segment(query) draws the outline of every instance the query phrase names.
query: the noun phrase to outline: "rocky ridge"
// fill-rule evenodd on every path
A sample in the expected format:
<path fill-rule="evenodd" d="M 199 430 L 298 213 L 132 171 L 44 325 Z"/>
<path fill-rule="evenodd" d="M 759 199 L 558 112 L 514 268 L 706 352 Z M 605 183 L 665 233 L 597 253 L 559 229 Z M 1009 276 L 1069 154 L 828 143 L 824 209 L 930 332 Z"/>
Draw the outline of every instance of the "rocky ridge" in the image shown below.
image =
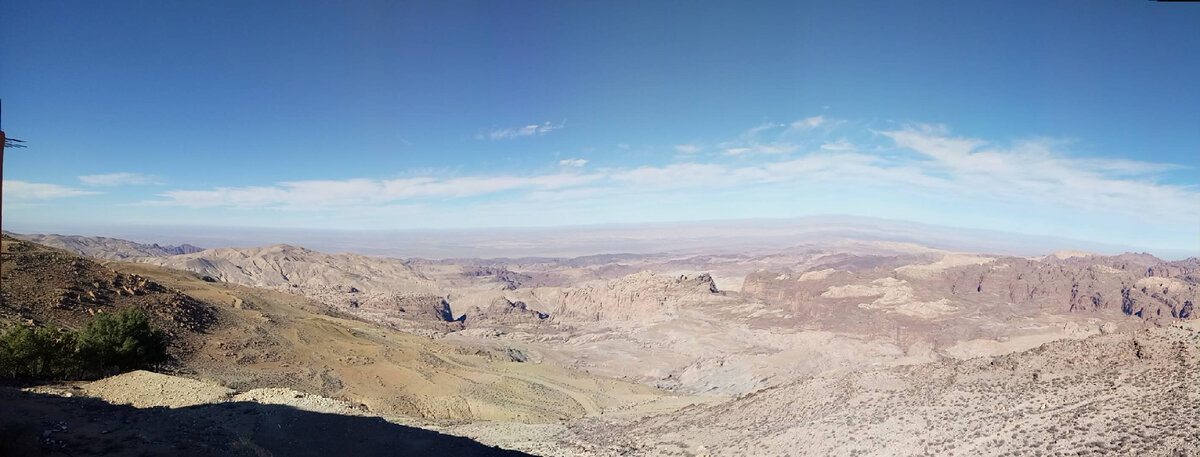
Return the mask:
<path fill-rule="evenodd" d="M 99 237 L 74 236 L 51 234 L 19 234 L 4 232 L 4 234 L 15 238 L 65 250 L 69 252 L 90 257 L 116 260 L 143 257 L 165 257 L 175 255 L 189 254 L 202 251 L 204 249 L 186 243 L 176 246 L 172 245 L 146 244 L 115 238 Z"/>
<path fill-rule="evenodd" d="M 117 272 L 96 262 L 70 253 L 4 236 L 0 276 L 4 286 L 0 290 L 0 321 L 30 325 L 52 325 L 70 328 L 80 328 L 90 317 L 98 313 L 113 313 L 130 308 L 143 308 L 154 323 L 176 337 L 181 344 L 189 343 L 194 336 L 207 330 L 215 321 L 213 307 L 178 290 L 167 287 L 140 275 Z"/>
<path fill-rule="evenodd" d="M 558 296 L 550 314 L 552 318 L 561 321 L 571 320 L 620 321 L 638 320 L 651 321 L 671 318 L 679 314 L 679 307 L 700 303 L 708 296 L 719 293 L 710 275 L 704 274 L 693 276 L 682 275 L 676 276 L 660 275 L 650 271 L 644 271 L 600 284 L 589 285 L 562 291 Z"/>

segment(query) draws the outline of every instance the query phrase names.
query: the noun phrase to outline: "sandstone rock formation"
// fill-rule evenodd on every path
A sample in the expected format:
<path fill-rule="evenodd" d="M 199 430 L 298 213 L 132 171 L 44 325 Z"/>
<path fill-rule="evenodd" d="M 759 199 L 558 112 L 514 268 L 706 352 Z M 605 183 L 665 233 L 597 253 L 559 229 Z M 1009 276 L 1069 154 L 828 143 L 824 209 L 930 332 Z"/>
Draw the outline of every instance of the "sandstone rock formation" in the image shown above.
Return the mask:
<path fill-rule="evenodd" d="M 464 320 L 465 325 L 469 327 L 480 325 L 511 325 L 531 323 L 536 323 L 548 317 L 548 315 L 528 308 L 524 302 L 520 301 L 513 302 L 503 297 L 496 297 L 487 307 L 473 307 L 465 313 Z"/>
<path fill-rule="evenodd" d="M 946 257 L 931 263 L 901 266 L 897 268 L 881 267 L 857 272 L 823 269 L 798 273 L 762 271 L 746 276 L 742 289 L 747 296 L 783 307 L 806 319 L 831 322 L 847 304 L 888 314 L 869 318 L 897 320 L 898 315 L 928 319 L 982 312 L 990 317 L 1031 316 L 1042 314 L 1129 315 L 1160 324 L 1175 319 L 1186 319 L 1193 316 L 1193 301 L 1200 291 L 1195 262 L 1167 262 L 1145 255 L 1100 256 L 1090 255 L 1066 257 L 1050 256 L 1041 260 L 1009 257 L 995 259 L 977 256 Z"/>
<path fill-rule="evenodd" d="M 644 271 L 600 284 L 594 284 L 561 292 L 550 315 L 557 320 L 592 320 L 596 321 L 655 320 L 672 317 L 678 314 L 680 307 L 698 303 L 708 296 L 718 292 L 711 276 L 707 274 L 695 276 L 673 276 L 659 275 L 649 271 Z"/>

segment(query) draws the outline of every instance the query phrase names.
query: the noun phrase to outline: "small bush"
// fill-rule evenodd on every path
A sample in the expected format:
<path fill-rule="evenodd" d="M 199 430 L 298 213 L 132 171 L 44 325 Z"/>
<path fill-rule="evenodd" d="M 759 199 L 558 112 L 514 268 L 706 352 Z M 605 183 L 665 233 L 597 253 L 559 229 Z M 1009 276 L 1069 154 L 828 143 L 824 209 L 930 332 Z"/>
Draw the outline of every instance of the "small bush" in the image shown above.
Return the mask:
<path fill-rule="evenodd" d="M 62 332 L 52 327 L 36 329 L 24 327 L 16 327 L 0 336 L 0 374 L 12 378 L 50 378 L 57 379 L 72 376 L 75 366 L 73 354 L 75 345 L 72 334 Z"/>
<path fill-rule="evenodd" d="M 147 316 L 139 309 L 129 309 L 120 313 L 115 317 L 109 314 L 96 314 L 76 335 L 76 356 L 79 360 L 81 368 L 87 373 L 106 374 L 113 371 L 117 372 L 152 367 L 167 360 L 167 340 L 164 332 L 152 326 Z"/>
<path fill-rule="evenodd" d="M 115 316 L 105 313 L 95 315 L 78 332 L 64 332 L 52 327 L 33 329 L 25 327 L 15 327 L 0 335 L 0 377 L 43 379 L 91 379 L 130 370 L 152 368 L 168 359 L 166 333 L 152 325 L 144 312 L 139 309 L 128 309 Z"/>

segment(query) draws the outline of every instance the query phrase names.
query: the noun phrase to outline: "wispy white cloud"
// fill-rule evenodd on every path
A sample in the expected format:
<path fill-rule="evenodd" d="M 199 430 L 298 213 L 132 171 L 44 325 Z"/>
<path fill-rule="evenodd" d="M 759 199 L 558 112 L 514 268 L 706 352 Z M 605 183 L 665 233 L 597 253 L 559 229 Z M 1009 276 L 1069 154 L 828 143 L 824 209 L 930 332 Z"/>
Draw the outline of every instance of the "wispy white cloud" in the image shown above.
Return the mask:
<path fill-rule="evenodd" d="M 679 144 L 674 146 L 674 149 L 679 152 L 685 154 L 693 154 L 698 152 L 702 149 L 699 145 L 693 144 Z"/>
<path fill-rule="evenodd" d="M 196 207 L 231 207 L 248 208 L 277 207 L 327 209 L 350 205 L 377 204 L 421 198 L 459 198 L 517 190 L 548 190 L 582 185 L 595 181 L 600 176 L 576 173 L 558 173 L 525 177 L 513 176 L 474 176 L 450 178 L 422 177 L 387 180 L 367 179 L 292 181 L 269 186 L 221 187 L 209 190 L 174 190 L 158 194 L 163 200 L 143 202 L 147 204 Z"/>
<path fill-rule="evenodd" d="M 807 130 L 816 128 L 826 124 L 826 119 L 823 115 L 819 115 L 795 121 L 790 124 L 790 128 L 796 129 Z"/>
<path fill-rule="evenodd" d="M 788 142 L 772 142 L 768 143 L 752 143 L 744 146 L 728 148 L 721 153 L 728 156 L 756 154 L 775 155 L 791 153 L 800 150 L 800 145 Z"/>
<path fill-rule="evenodd" d="M 1140 213 L 1145 216 L 1174 219 L 1190 217 L 1194 206 L 1196 190 L 1186 186 L 1166 184 L 1153 180 L 1153 174 L 1178 167 L 1174 165 L 1118 159 L 1076 158 L 1057 151 L 1065 143 L 1052 140 L 1025 140 L 1006 146 L 993 145 L 980 139 L 949 136 L 947 127 L 942 126 L 915 125 L 896 130 L 877 132 L 893 140 L 897 146 L 914 151 L 927 159 L 915 163 L 925 174 L 945 176 L 958 193 L 1017 201 L 1055 204 L 1092 211 L 1123 213 Z"/>
<path fill-rule="evenodd" d="M 3 180 L 3 198 L 7 201 L 22 202 L 48 200 L 71 197 L 97 194 L 101 192 L 90 191 L 54 184 L 29 182 L 17 180 Z"/>
<path fill-rule="evenodd" d="M 559 165 L 563 166 L 576 167 L 582 167 L 588 163 L 588 159 L 574 158 L 567 159 L 559 160 Z"/>
<path fill-rule="evenodd" d="M 745 139 L 752 140 L 760 134 L 775 129 L 785 127 L 785 125 L 780 123 L 767 122 L 751 128 L 745 131 L 741 136 Z"/>
<path fill-rule="evenodd" d="M 118 173 L 98 174 L 78 176 L 79 181 L 85 185 L 92 186 L 109 187 L 127 185 L 155 185 L 162 184 L 161 180 L 155 177 L 138 173 L 124 172 L 116 172 Z"/>
<path fill-rule="evenodd" d="M 846 121 L 842 119 L 836 119 L 828 118 L 823 115 L 819 115 L 797 120 L 790 123 L 784 131 L 783 135 L 801 134 L 808 133 L 817 132 L 826 134 L 844 124 Z"/>
<path fill-rule="evenodd" d="M 823 143 L 819 148 L 826 151 L 835 151 L 839 152 L 844 151 L 851 151 L 855 149 L 855 145 L 844 138 L 839 140 Z"/>
<path fill-rule="evenodd" d="M 293 181 L 268 185 L 164 192 L 150 204 L 207 207 L 318 209 L 420 204 L 424 199 L 461 199 L 507 192 L 506 198 L 557 202 L 568 208 L 571 200 L 606 201 L 614 196 L 632 197 L 632 201 L 652 201 L 655 197 L 684 195 L 691 190 L 746 189 L 777 196 L 807 186 L 823 186 L 890 198 L 901 191 L 913 199 L 936 195 L 973 208 L 1014 201 L 1023 206 L 1051 206 L 1063 214 L 1122 215 L 1164 221 L 1178 221 L 1191 217 L 1196 192 L 1194 188 L 1157 182 L 1155 175 L 1178 166 L 1124 159 L 1113 160 L 1069 154 L 1070 142 L 1034 138 L 1000 146 L 981 139 L 952 136 L 946 126 L 914 125 L 892 130 L 847 132 L 856 142 L 846 139 L 793 142 L 782 140 L 786 130 L 772 134 L 766 129 L 753 133 L 757 140 L 747 141 L 745 132 L 732 140 L 715 144 L 724 154 L 708 156 L 695 154 L 703 150 L 698 144 L 679 144 L 674 148 L 683 154 L 674 163 L 614 168 L 592 168 L 589 174 L 577 169 L 588 163 L 585 158 L 560 159 L 557 165 L 575 170 L 528 176 L 469 176 L 445 177 L 429 172 L 422 176 L 390 180 L 372 179 Z M 804 125 L 827 126 L 836 122 L 819 117 L 804 121 Z"/>
<path fill-rule="evenodd" d="M 495 129 L 485 132 L 481 132 L 475 136 L 478 139 L 483 139 L 496 140 L 511 139 L 523 137 L 544 135 L 560 129 L 564 128 L 566 120 L 556 124 L 548 121 L 540 124 L 531 124 L 520 127 Z"/>

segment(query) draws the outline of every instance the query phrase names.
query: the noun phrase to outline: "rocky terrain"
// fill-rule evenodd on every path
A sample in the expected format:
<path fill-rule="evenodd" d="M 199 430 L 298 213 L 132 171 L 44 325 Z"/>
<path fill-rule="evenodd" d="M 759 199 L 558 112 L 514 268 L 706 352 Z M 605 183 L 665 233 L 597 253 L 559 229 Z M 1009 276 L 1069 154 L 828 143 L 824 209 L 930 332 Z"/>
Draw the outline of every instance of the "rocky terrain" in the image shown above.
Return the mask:
<path fill-rule="evenodd" d="M 1195 335 L 1193 301 L 1200 283 L 1195 260 L 1168 262 L 1143 254 L 1107 256 L 1072 251 L 1031 258 L 947 251 L 904 243 L 852 240 L 811 242 L 773 251 L 715 255 L 647 254 L 552 258 L 425 260 L 324 253 L 287 245 L 213 249 L 187 254 L 98 262 L 34 244 L 6 238 L 2 307 L 7 325 L 75 325 L 91 313 L 135 305 L 152 311 L 157 322 L 181 337 L 169 373 L 206 382 L 186 389 L 213 394 L 171 404 L 187 408 L 226 403 L 306 399 L 334 408 L 324 413 L 378 415 L 393 424 L 429 428 L 539 455 L 686 455 L 1065 454 L 1080 451 L 1136 454 L 1194 444 L 1194 434 L 1157 441 L 1154 427 L 1130 413 L 1179 423 L 1187 408 L 1169 395 L 1196 395 L 1172 390 L 1195 377 L 1195 357 L 1162 355 Z M 139 405 L 136 385 L 162 385 L 150 402 L 175 401 L 178 378 L 147 378 L 65 391 Z M 1109 427 L 1125 422 L 1144 429 L 1109 440 Z M 1131 405 L 1137 395 L 1160 404 Z M 1045 420 L 1047 432 L 1027 424 Z"/>
<path fill-rule="evenodd" d="M 721 255 L 602 255 L 573 258 L 406 260 L 320 252 L 284 245 L 255 248 L 220 248 L 186 255 L 139 258 L 143 262 L 189 270 L 214 281 L 266 288 L 308 297 L 343 314 L 487 352 L 510 354 L 517 359 L 543 362 L 688 393 L 739 395 L 831 369 L 857 368 L 1010 353 L 1062 338 L 1082 338 L 1106 328 L 1123 329 L 1190 318 L 1197 280 L 1189 262 L 1165 262 L 1147 255 L 1100 256 L 1079 252 L 1027 258 L 952 252 L 905 243 L 844 240 L 808 243 L 773 252 Z"/>
<path fill-rule="evenodd" d="M 73 329 L 79 328 L 89 317 L 98 313 L 113 313 L 130 308 L 144 308 L 153 322 L 173 336 L 177 352 L 202 343 L 200 335 L 210 329 L 216 320 L 216 311 L 213 306 L 175 289 L 169 288 L 144 276 L 117 271 L 90 260 L 67 252 L 5 237 L 0 247 L 0 283 L 0 328 L 16 325 L 52 325 Z"/>
<path fill-rule="evenodd" d="M 86 306 L 58 307 L 58 296 L 91 287 L 96 278 L 143 278 L 148 292 L 123 295 L 113 292 L 114 301 L 89 305 L 103 310 L 123 306 L 144 307 L 164 328 L 175 329 L 172 372 L 214 381 L 239 391 L 262 387 L 285 387 L 363 405 L 371 411 L 437 422 L 488 420 L 557 421 L 626 408 L 660 399 L 673 400 L 673 395 L 648 386 L 591 376 L 553 365 L 516 362 L 511 352 L 503 348 L 491 351 L 449 345 L 342 315 L 329 306 L 292 294 L 202 280 L 194 274 L 142 264 L 112 262 L 102 265 L 69 253 L 9 238 L 4 241 L 3 311 L 9 325 L 70 325 L 91 315 Z M 187 327 L 183 317 L 197 309 L 204 311 L 203 327 Z M 51 287 L 31 287 L 35 274 Z"/>
<path fill-rule="evenodd" d="M 1200 330 L 1190 323 L 1050 343 L 1028 351 L 998 357 L 943 361 L 878 370 L 830 373 L 768 389 L 719 405 L 689 408 L 677 413 L 626 423 L 614 423 L 600 419 L 581 421 L 559 434 L 555 455 L 760 455 L 765 456 L 822 455 L 1196 455 L 1200 445 L 1200 370 Z"/>
<path fill-rule="evenodd" d="M 718 291 L 710 275 L 668 277 L 645 271 L 609 281 L 603 284 L 591 285 L 563 291 L 556 300 L 551 313 L 554 318 L 566 321 L 577 320 L 609 321 L 625 320 L 654 321 L 678 316 L 680 308 L 699 303 L 709 294 L 716 294 Z"/>

